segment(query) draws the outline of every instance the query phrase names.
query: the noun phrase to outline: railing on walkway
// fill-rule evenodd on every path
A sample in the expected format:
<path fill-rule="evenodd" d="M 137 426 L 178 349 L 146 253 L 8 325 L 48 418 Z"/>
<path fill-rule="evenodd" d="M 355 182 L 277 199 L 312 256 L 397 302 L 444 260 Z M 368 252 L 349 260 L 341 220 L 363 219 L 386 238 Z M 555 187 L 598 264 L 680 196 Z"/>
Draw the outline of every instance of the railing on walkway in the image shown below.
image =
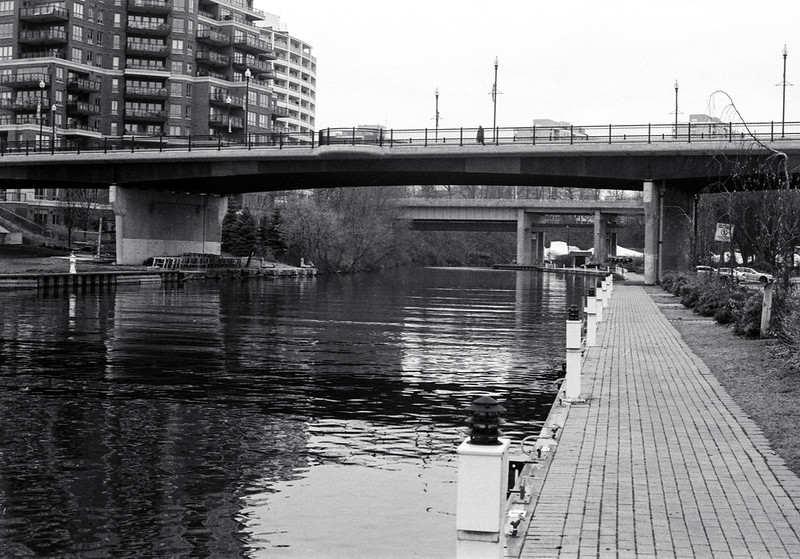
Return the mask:
<path fill-rule="evenodd" d="M 0 143 L 0 155 L 30 155 L 59 152 L 78 153 L 85 151 L 109 153 L 124 151 L 158 151 L 229 150 L 312 148 L 339 145 L 391 147 L 458 147 L 478 144 L 478 128 L 451 128 L 395 129 L 355 127 L 351 128 L 327 128 L 315 132 L 299 133 L 295 132 L 253 133 L 240 137 L 220 135 L 192 136 L 176 136 L 130 135 L 68 140 L 58 137 L 64 130 L 56 128 L 56 142 L 51 139 L 28 140 Z M 563 125 L 503 127 L 484 129 L 482 145 L 541 146 L 545 145 L 660 144 L 685 144 L 705 142 L 725 142 L 730 143 L 754 140 L 765 142 L 800 141 L 800 122 L 771 122 L 753 123 L 714 122 L 666 124 L 600 125 L 591 126 Z"/>
<path fill-rule="evenodd" d="M 237 268 L 241 267 L 241 259 L 237 258 L 228 258 L 210 254 L 185 254 L 180 256 L 162 256 L 154 257 L 150 267 L 168 270 L 206 270 L 212 268 Z"/>

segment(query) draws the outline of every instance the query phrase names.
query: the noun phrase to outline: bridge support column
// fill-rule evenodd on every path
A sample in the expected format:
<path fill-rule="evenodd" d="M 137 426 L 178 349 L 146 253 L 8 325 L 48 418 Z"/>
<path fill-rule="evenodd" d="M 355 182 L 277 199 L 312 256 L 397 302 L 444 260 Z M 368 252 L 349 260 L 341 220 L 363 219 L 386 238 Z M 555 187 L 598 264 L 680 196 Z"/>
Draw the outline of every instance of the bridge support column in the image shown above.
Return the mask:
<path fill-rule="evenodd" d="M 608 258 L 608 246 L 606 236 L 606 216 L 597 209 L 594 213 L 594 260 L 597 262 L 606 262 Z"/>
<path fill-rule="evenodd" d="M 645 219 L 645 251 L 644 255 L 645 275 L 645 283 L 650 285 L 658 283 L 662 279 L 665 272 L 669 270 L 685 270 L 691 268 L 692 233 L 693 235 L 692 212 L 693 197 L 677 188 L 662 184 L 657 187 L 651 180 L 643 184 L 643 195 Z"/>
<path fill-rule="evenodd" d="M 185 253 L 220 254 L 222 220 L 227 210 L 227 197 L 133 189 L 111 185 L 109 197 L 116 217 L 116 241 L 117 263 L 139 265 L 150 257 L 162 255 L 179 255 Z"/>
<path fill-rule="evenodd" d="M 662 191 L 661 204 L 661 225 L 659 268 L 659 280 L 663 278 L 664 272 L 672 270 L 689 270 L 692 266 L 692 250 L 694 229 L 692 216 L 693 212 L 694 197 L 677 187 L 666 184 Z"/>
<path fill-rule="evenodd" d="M 658 250 L 659 230 L 658 225 L 659 219 L 659 201 L 658 192 L 653 181 L 646 181 L 643 185 L 643 197 L 645 221 L 644 273 L 645 284 L 652 285 L 658 283 Z"/>
<path fill-rule="evenodd" d="M 518 211 L 517 224 L 517 254 L 516 263 L 522 265 L 532 265 L 533 260 L 532 251 L 532 232 L 533 214 L 528 213 L 521 209 Z"/>

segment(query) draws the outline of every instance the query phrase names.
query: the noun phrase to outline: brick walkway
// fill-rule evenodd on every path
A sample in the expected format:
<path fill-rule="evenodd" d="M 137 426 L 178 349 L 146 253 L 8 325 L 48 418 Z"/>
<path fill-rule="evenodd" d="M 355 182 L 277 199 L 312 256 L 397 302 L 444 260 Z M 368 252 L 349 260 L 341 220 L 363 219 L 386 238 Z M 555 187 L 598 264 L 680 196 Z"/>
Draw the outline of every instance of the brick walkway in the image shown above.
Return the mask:
<path fill-rule="evenodd" d="M 711 558 L 800 558 L 800 481 L 771 450 L 760 429 L 734 403 L 700 359 L 694 355 L 641 286 L 617 285 L 597 335 L 601 347 L 589 348 L 583 367 L 582 395 L 589 399 L 588 405 L 572 405 L 534 512 L 521 556 L 527 558 L 587 557 L 642 558 L 652 557 Z"/>

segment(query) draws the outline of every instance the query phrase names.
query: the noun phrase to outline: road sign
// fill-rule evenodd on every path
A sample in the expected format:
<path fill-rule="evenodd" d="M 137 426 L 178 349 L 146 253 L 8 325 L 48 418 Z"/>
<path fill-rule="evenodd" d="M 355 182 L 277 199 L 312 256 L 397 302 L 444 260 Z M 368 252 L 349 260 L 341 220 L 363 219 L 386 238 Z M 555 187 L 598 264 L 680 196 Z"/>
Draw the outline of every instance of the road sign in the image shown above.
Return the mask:
<path fill-rule="evenodd" d="M 726 242 L 731 242 L 731 239 L 733 231 L 733 225 L 725 223 L 717 223 L 716 226 L 715 241 Z"/>

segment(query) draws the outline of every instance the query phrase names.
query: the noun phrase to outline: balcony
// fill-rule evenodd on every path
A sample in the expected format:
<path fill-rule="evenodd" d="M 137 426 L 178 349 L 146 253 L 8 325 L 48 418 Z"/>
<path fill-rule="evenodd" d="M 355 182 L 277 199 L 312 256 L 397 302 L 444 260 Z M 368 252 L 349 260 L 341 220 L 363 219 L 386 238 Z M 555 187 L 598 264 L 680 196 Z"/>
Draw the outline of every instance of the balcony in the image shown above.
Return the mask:
<path fill-rule="evenodd" d="M 41 99 L 37 97 L 35 98 L 27 97 L 29 98 L 4 99 L 0 99 L 0 109 L 5 110 L 9 110 L 15 112 L 33 112 L 39 110 L 40 105 L 47 110 L 49 110 L 50 104 L 50 99 L 48 98 Z"/>
<path fill-rule="evenodd" d="M 125 97 L 129 99 L 143 99 L 166 100 L 169 96 L 169 92 L 167 88 L 163 87 L 133 86 L 126 86 L 125 91 Z"/>
<path fill-rule="evenodd" d="M 71 115 L 87 116 L 100 114 L 100 107 L 94 104 L 82 101 L 72 101 L 66 103 L 66 109 L 68 114 Z"/>
<path fill-rule="evenodd" d="M 101 82 L 98 80 L 93 80 L 71 76 L 68 78 L 67 85 L 67 90 L 73 92 L 92 93 L 101 92 Z"/>
<path fill-rule="evenodd" d="M 126 121 L 149 122 L 162 122 L 167 120 L 167 112 L 164 110 L 136 109 L 126 108 L 124 117 Z"/>
<path fill-rule="evenodd" d="M 168 46 L 165 44 L 160 45 L 158 44 L 151 44 L 138 41 L 128 41 L 126 44 L 126 54 L 131 55 L 136 55 L 148 57 L 161 58 L 168 56 L 169 52 Z"/>
<path fill-rule="evenodd" d="M 231 98 L 230 107 L 239 109 L 243 108 L 245 100 L 243 96 L 230 96 L 220 93 L 214 93 L 209 96 L 209 104 L 222 107 L 228 107 L 227 99 Z"/>
<path fill-rule="evenodd" d="M 39 5 L 41 6 L 26 7 L 19 9 L 19 17 L 20 21 L 33 22 L 53 22 L 68 21 L 69 17 L 69 12 L 66 8 L 50 5 Z"/>
<path fill-rule="evenodd" d="M 238 36 L 234 36 L 233 41 L 234 46 L 240 50 L 265 56 L 265 57 L 274 52 L 271 43 L 246 34 L 239 34 Z"/>
<path fill-rule="evenodd" d="M 36 45 L 62 44 L 67 42 L 67 33 L 64 27 L 53 27 L 49 28 L 32 30 L 21 30 L 19 33 L 19 42 L 23 44 Z"/>
<path fill-rule="evenodd" d="M 6 86 L 13 88 L 24 88 L 39 87 L 40 82 L 44 82 L 46 86 L 50 86 L 50 77 L 48 74 L 38 73 L 23 73 L 19 74 L 0 75 L 0 84 Z"/>
<path fill-rule="evenodd" d="M 64 51 L 58 48 L 52 49 L 42 49 L 19 52 L 19 59 L 52 58 L 66 59 Z"/>
<path fill-rule="evenodd" d="M 279 106 L 273 106 L 271 109 L 271 113 L 275 119 L 286 119 L 290 118 L 288 108 Z"/>
<path fill-rule="evenodd" d="M 228 67 L 230 64 L 230 57 L 211 51 L 202 50 L 197 52 L 196 60 L 207 65 L 217 67 Z"/>
<path fill-rule="evenodd" d="M 230 130 L 239 129 L 243 129 L 243 119 L 240 117 L 230 117 L 225 114 L 213 113 L 209 115 L 209 125 L 214 127 L 223 128 L 229 128 Z"/>
<path fill-rule="evenodd" d="M 161 73 L 169 71 L 168 70 L 165 64 L 161 64 L 157 65 L 138 62 L 134 60 L 128 60 L 125 66 L 126 70 L 134 70 L 145 73 L 152 73 L 156 74 Z"/>
<path fill-rule="evenodd" d="M 136 35 L 157 36 L 168 36 L 171 30 L 171 26 L 167 22 L 161 23 L 135 21 L 128 20 L 126 27 L 127 31 Z"/>
<path fill-rule="evenodd" d="M 198 31 L 197 38 L 198 42 L 218 46 L 227 46 L 231 44 L 231 37 L 230 35 L 209 29 L 205 29 Z"/>
<path fill-rule="evenodd" d="M 128 0 L 127 9 L 129 13 L 133 13 L 156 14 L 161 15 L 170 13 L 172 6 L 172 2 L 161 0 Z"/>

